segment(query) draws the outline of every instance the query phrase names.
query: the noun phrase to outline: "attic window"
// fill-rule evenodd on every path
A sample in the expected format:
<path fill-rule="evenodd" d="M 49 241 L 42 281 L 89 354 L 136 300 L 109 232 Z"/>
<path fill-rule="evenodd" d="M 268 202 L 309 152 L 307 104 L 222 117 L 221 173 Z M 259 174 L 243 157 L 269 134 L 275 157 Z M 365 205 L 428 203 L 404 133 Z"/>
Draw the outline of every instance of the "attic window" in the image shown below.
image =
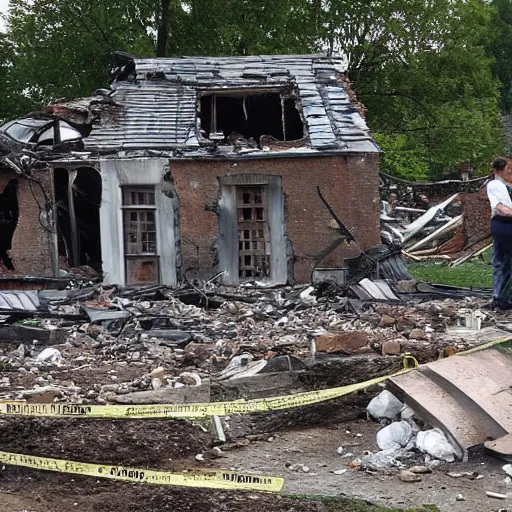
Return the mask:
<path fill-rule="evenodd" d="M 0 127 L 0 131 L 17 141 L 25 144 L 32 143 L 36 143 L 42 145 L 53 145 L 58 143 L 82 139 L 81 133 L 66 122 L 62 120 L 43 118 L 23 118 L 16 120 L 10 121 L 4 124 Z"/>
<path fill-rule="evenodd" d="M 259 145 L 261 135 L 269 135 L 280 141 L 290 141 L 304 138 L 304 127 L 294 97 L 286 96 L 280 92 L 266 92 L 249 94 L 245 91 L 232 91 L 228 93 L 218 93 L 205 95 L 200 98 L 200 118 L 204 136 L 212 140 L 227 141 L 231 143 L 242 137 L 248 140 L 252 139 Z"/>

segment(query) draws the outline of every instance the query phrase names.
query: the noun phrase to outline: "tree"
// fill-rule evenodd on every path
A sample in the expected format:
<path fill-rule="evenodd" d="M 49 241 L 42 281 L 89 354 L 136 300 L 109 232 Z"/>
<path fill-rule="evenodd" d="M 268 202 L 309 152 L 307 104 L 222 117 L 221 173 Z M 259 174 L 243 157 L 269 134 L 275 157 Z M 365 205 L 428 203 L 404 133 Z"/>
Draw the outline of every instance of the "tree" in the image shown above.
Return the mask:
<path fill-rule="evenodd" d="M 500 83 L 492 73 L 492 55 L 503 55 L 504 62 L 508 57 L 504 49 L 499 50 L 491 34 L 498 15 L 504 29 L 510 26 L 505 16 L 512 0 L 475 0 L 366 0 L 362 3 L 345 0 L 101 0 L 11 0 L 8 34 L 0 48 L 1 87 L 9 92 L 3 97 L 12 98 L 0 111 L 2 117 L 12 116 L 20 111 L 61 98 L 86 96 L 110 82 L 109 70 L 114 67 L 114 50 L 120 50 L 140 56 L 189 55 L 250 55 L 280 53 L 288 54 L 324 51 L 345 56 L 349 76 L 359 97 L 368 108 L 368 122 L 386 153 L 382 167 L 389 172 L 432 177 L 443 172 L 453 171 L 459 162 L 468 161 L 483 169 L 492 156 L 503 150 L 499 114 Z M 512 59 L 507 60 L 511 76 L 498 75 L 504 82 L 512 77 Z"/>
<path fill-rule="evenodd" d="M 495 75 L 499 78 L 501 84 L 500 93 L 501 91 L 502 108 L 508 111 L 512 106 L 512 0 L 492 0 L 491 4 L 494 9 L 489 31 L 488 49 L 490 53 L 494 58 L 493 70 Z"/>
<path fill-rule="evenodd" d="M 381 134 L 381 145 L 387 153 L 383 160 L 383 168 L 389 172 L 411 176 L 415 170 L 429 168 L 429 177 L 434 178 L 444 173 L 454 172 L 458 163 L 469 161 L 478 169 L 486 171 L 493 156 L 504 150 L 499 107 L 499 81 L 492 74 L 492 60 L 486 50 L 489 29 L 494 12 L 493 8 L 478 0 L 408 2 L 409 8 L 403 3 L 404 12 L 399 14 L 401 1 L 392 0 L 366 22 L 362 22 L 354 37 L 346 29 L 341 33 L 347 45 L 347 60 L 350 74 L 359 97 L 368 108 L 368 121 L 373 130 Z M 404 24 L 402 28 L 395 24 L 397 18 Z M 409 170 L 405 166 L 408 158 L 411 162 Z M 424 16 L 420 8 L 427 5 Z"/>

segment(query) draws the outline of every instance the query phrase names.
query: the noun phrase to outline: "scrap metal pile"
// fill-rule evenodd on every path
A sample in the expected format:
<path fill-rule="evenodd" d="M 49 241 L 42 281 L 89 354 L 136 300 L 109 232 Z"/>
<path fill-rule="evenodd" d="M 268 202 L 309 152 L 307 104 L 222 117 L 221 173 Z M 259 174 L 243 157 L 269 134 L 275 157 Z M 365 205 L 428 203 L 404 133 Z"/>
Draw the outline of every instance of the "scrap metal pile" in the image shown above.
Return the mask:
<path fill-rule="evenodd" d="M 490 216 L 490 208 L 483 187 L 488 177 L 479 178 L 465 181 L 452 180 L 430 183 L 416 183 L 403 180 L 381 173 L 381 233 L 383 241 L 390 245 L 400 247 L 411 261 L 442 260 L 450 261 L 451 266 L 456 266 L 474 257 L 478 256 L 491 246 L 491 239 L 489 230 Z"/>

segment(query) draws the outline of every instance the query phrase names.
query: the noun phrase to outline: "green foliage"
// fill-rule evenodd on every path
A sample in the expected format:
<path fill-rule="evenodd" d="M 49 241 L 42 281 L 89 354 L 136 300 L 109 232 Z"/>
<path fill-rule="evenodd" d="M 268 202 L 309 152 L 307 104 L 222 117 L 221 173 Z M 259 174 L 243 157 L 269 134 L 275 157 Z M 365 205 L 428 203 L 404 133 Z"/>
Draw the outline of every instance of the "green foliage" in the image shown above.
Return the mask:
<path fill-rule="evenodd" d="M 410 264 L 408 268 L 415 279 L 421 280 L 429 282 L 455 286 L 481 288 L 488 288 L 492 287 L 492 268 L 488 263 L 477 260 L 464 263 L 456 267 L 449 267 L 445 262 L 430 262 Z"/>
<path fill-rule="evenodd" d="M 493 10 L 479 0 L 449 2 L 453 7 L 452 16 L 439 5 L 446 2 L 437 2 L 440 10 L 438 14 L 446 13 L 446 22 L 440 19 L 441 27 L 440 34 L 429 44 L 432 34 L 428 17 L 425 31 L 415 34 L 423 51 L 407 52 L 407 47 L 397 57 L 391 52 L 386 52 L 384 65 L 360 74 L 359 82 L 355 84 L 359 96 L 367 107 L 369 124 L 374 130 L 389 136 L 398 136 L 402 147 L 392 147 L 393 151 L 403 151 L 405 158 L 412 158 L 411 168 L 428 166 L 430 178 L 455 172 L 457 164 L 464 162 L 472 162 L 476 170 L 488 169 L 490 160 L 503 151 L 504 146 L 499 107 L 499 82 L 492 74 L 492 59 L 486 54 L 485 45 L 490 28 Z"/>
<path fill-rule="evenodd" d="M 509 110 L 512 105 L 512 0 L 491 0 L 491 4 L 494 8 L 487 46 L 489 52 L 495 59 L 493 66 L 494 73 L 499 79 L 501 83 L 500 89 L 502 102 L 503 107 Z"/>
<path fill-rule="evenodd" d="M 16 116 L 56 99 L 87 96 L 110 82 L 109 71 L 115 67 L 114 50 L 121 50 L 140 56 L 155 56 L 163 6 L 169 7 L 167 55 L 234 55 L 306 53 L 322 51 L 341 54 L 346 58 L 348 74 L 359 97 L 368 109 L 368 121 L 384 151 L 383 170 L 409 179 L 420 180 L 455 171 L 457 163 L 471 161 L 477 169 L 486 169 L 493 156 L 503 151 L 499 106 L 502 89 L 512 86 L 512 0 L 492 0 L 492 5 L 482 0 L 399 0 L 355 2 L 347 0 L 126 0 L 12 0 L 7 35 L 0 37 L 0 120 Z"/>
<path fill-rule="evenodd" d="M 381 159 L 381 170 L 386 173 L 391 174 L 406 180 L 415 181 L 427 180 L 429 173 L 428 159 L 425 150 L 422 146 L 413 147 L 407 145 L 411 142 L 405 134 L 387 135 L 380 133 L 373 133 L 374 137 L 384 153 Z"/>

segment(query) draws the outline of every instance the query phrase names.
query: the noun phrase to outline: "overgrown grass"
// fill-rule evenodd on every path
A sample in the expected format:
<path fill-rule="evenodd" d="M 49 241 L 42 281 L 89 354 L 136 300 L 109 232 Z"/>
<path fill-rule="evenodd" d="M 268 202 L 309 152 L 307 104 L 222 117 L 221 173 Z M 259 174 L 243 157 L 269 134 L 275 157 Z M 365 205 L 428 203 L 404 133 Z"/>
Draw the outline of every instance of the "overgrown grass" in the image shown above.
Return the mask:
<path fill-rule="evenodd" d="M 413 263 L 408 266 L 410 272 L 415 279 L 436 283 L 465 287 L 486 288 L 492 287 L 492 268 L 490 264 L 480 260 L 474 260 L 460 265 L 456 267 L 449 267 L 447 263 L 443 262 L 435 262 Z"/>

